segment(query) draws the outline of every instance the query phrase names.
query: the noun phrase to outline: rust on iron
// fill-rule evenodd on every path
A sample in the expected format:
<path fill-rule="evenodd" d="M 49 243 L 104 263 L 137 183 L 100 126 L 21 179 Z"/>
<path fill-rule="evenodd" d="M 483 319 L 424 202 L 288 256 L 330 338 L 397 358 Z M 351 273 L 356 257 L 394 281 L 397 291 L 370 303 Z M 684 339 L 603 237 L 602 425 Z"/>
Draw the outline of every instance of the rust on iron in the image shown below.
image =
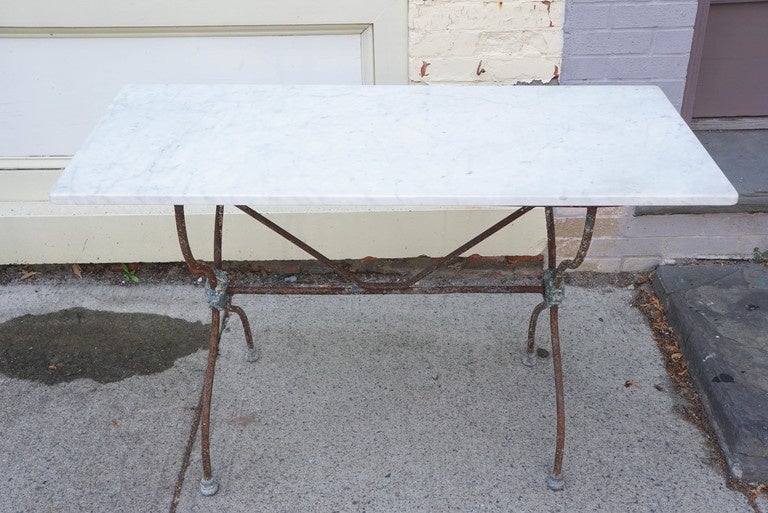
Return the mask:
<path fill-rule="evenodd" d="M 213 268 L 195 259 L 191 251 L 186 226 L 184 211 L 183 205 L 174 205 L 177 233 L 181 251 L 184 259 L 191 273 L 197 275 L 204 274 L 208 279 L 211 287 L 215 289 L 217 282 Z"/>
<path fill-rule="evenodd" d="M 538 319 L 542 311 L 546 309 L 546 303 L 542 301 L 542 302 L 536 305 L 533 310 L 530 318 L 527 339 L 526 347 L 526 351 L 529 355 L 533 354 L 535 347 L 535 333 Z"/>
<path fill-rule="evenodd" d="M 545 216 L 547 235 L 547 263 L 542 280 L 544 301 L 535 306 L 530 318 L 524 363 L 532 366 L 535 341 L 535 331 L 539 316 L 544 309 L 549 309 L 550 325 L 550 332 L 555 390 L 557 423 L 554 461 L 551 474 L 548 480 L 548 487 L 553 490 L 562 490 L 564 485 L 562 471 L 565 437 L 565 420 L 562 363 L 558 321 L 559 305 L 564 297 L 563 280 L 567 270 L 577 268 L 583 263 L 592 240 L 596 218 L 597 207 L 587 207 L 583 232 L 579 247 L 573 259 L 566 259 L 557 264 L 557 252 L 555 225 L 553 207 L 545 207 Z"/>
<path fill-rule="evenodd" d="M 215 269 L 220 269 L 222 265 L 222 243 L 223 221 L 224 207 L 221 205 L 217 205 L 215 213 L 214 230 L 214 246 L 213 250 L 214 266 Z"/>
<path fill-rule="evenodd" d="M 259 213 L 247 206 L 237 205 L 239 209 L 321 262 L 347 281 L 356 285 L 367 292 L 380 291 L 405 290 L 411 288 L 416 283 L 427 276 L 440 267 L 448 264 L 457 257 L 489 237 L 533 209 L 535 207 L 521 207 L 509 215 L 445 256 L 433 262 L 424 269 L 413 276 L 402 281 L 390 283 L 374 283 L 363 281 L 311 246 Z"/>
<path fill-rule="evenodd" d="M 565 423 L 562 360 L 559 335 L 558 306 L 563 299 L 562 284 L 566 270 L 578 268 L 584 260 L 593 236 L 597 207 L 588 207 L 581 242 L 574 258 L 557 263 L 555 226 L 553 208 L 546 206 L 547 251 L 546 268 L 538 284 L 517 284 L 453 285 L 436 280 L 437 284 L 421 283 L 423 279 L 442 267 L 447 267 L 462 254 L 535 208 L 521 207 L 444 257 L 433 259 L 420 271 L 409 277 L 382 282 L 364 280 L 348 269 L 343 262 L 333 261 L 308 244 L 251 208 L 243 205 L 236 207 L 321 262 L 345 283 L 331 281 L 309 284 L 295 282 L 290 285 L 277 284 L 229 286 L 222 280 L 222 293 L 229 297 L 235 294 L 285 294 L 308 295 L 388 294 L 493 293 L 539 293 L 545 299 L 534 307 L 529 322 L 526 355 L 533 355 L 536 325 L 542 310 L 549 309 L 553 367 L 556 399 L 557 427 L 554 462 L 548 484 L 551 489 L 559 490 L 563 488 L 562 471 L 565 436 Z M 249 352 L 254 350 L 252 333 L 245 311 L 227 301 L 220 309 L 218 304 L 211 305 L 212 319 L 208 360 L 201 398 L 201 416 L 200 421 L 204 493 L 211 494 L 216 492 L 217 486 L 211 472 L 210 453 L 210 416 L 212 392 L 219 341 L 223 326 L 220 311 L 237 314 L 242 323 Z M 217 206 L 214 227 L 213 265 L 195 259 L 190 248 L 186 227 L 183 206 L 177 205 L 175 211 L 178 238 L 184 260 L 192 273 L 207 275 L 209 288 L 216 289 L 218 275 L 225 276 L 222 267 L 223 206 Z"/>
<path fill-rule="evenodd" d="M 201 418 L 200 422 L 201 436 L 201 444 L 203 475 L 204 479 L 208 481 L 212 481 L 212 474 L 210 458 L 210 418 L 212 394 L 216 361 L 218 354 L 218 349 L 220 333 L 220 311 L 212 307 L 211 312 L 211 330 L 209 344 L 209 351 L 206 370 L 203 387 L 201 406 Z"/>
<path fill-rule="evenodd" d="M 556 305 L 549 308 L 550 322 L 550 331 L 552 350 L 552 358 L 554 370 L 555 391 L 557 420 L 556 433 L 556 442 L 554 462 L 550 483 L 551 488 L 562 486 L 562 467 L 564 451 L 565 433 L 564 393 L 561 354 L 559 335 L 558 314 L 559 307 Z"/>
<path fill-rule="evenodd" d="M 393 294 L 438 294 L 461 293 L 542 293 L 542 286 L 529 286 L 525 285 L 515 286 L 464 286 L 460 285 L 450 286 L 367 289 L 353 285 L 341 286 L 331 286 L 294 285 L 281 287 L 265 286 L 231 286 L 226 288 L 229 295 L 242 294 L 264 295 L 268 294 L 287 295 L 355 295 L 376 294 L 380 295 Z"/>
<path fill-rule="evenodd" d="M 247 346 L 249 350 L 254 351 L 254 347 L 252 334 L 249 321 L 244 311 L 241 307 L 234 305 L 230 304 L 227 308 L 227 312 L 234 312 L 238 316 L 241 321 L 243 328 Z M 231 294 L 231 292 L 229 292 L 230 288 L 228 287 L 227 291 Z"/>
<path fill-rule="evenodd" d="M 569 269 L 576 269 L 582 264 L 586 256 L 592 240 L 596 219 L 597 207 L 587 207 L 584 227 L 581 241 L 576 254 L 572 260 L 563 260 L 557 268 L 557 273 L 556 286 L 559 286 L 564 276 L 564 272 Z"/>

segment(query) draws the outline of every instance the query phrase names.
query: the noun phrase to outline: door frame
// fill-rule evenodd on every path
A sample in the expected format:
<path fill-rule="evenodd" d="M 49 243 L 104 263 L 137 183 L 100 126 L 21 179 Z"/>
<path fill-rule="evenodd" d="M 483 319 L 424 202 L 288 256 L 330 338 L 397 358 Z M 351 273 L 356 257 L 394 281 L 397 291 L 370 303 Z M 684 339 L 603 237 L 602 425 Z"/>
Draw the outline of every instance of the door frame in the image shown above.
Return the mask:
<path fill-rule="evenodd" d="M 703 52 L 710 7 L 716 4 L 757 3 L 766 0 L 698 0 L 697 14 L 694 23 L 692 44 L 689 62 L 687 70 L 685 87 L 681 109 L 681 114 L 684 120 L 690 124 L 692 120 L 692 116 Z"/>

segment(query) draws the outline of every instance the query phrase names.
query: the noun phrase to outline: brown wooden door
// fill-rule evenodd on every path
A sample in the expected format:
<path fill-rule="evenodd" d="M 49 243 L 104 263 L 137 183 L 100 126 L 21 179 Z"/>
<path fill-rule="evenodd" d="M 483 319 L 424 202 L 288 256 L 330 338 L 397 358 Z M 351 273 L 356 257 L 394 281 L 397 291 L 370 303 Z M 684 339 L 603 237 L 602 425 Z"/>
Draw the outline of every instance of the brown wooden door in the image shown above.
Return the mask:
<path fill-rule="evenodd" d="M 712 0 L 709 9 L 693 108 L 693 117 L 768 116 L 768 0 L 759 0 L 736 2 L 725 0 Z"/>

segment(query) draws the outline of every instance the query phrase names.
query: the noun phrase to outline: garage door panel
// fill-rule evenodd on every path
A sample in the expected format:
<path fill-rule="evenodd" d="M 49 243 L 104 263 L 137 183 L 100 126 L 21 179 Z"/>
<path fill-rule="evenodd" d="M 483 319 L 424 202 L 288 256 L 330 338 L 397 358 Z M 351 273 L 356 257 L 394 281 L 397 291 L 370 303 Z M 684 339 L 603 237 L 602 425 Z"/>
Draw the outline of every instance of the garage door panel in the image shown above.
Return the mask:
<path fill-rule="evenodd" d="M 112 37 L 94 37 L 0 38 L 0 70 L 14 70 L 0 78 L 0 115 L 5 121 L 0 127 L 0 156 L 69 155 L 74 153 L 117 92 L 126 83 L 292 83 L 350 84 L 362 82 L 361 34 L 334 34 L 328 35 L 258 36 Z"/>

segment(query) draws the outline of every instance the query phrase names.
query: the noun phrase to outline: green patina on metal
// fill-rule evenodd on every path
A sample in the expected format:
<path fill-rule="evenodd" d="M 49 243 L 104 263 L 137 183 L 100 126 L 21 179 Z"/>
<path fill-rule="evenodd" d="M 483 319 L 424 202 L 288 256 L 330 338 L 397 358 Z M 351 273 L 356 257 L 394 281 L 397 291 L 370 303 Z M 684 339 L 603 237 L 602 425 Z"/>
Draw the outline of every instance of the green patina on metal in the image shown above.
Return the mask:
<path fill-rule="evenodd" d="M 564 287 L 561 280 L 560 286 L 556 287 L 557 277 L 557 269 L 551 268 L 544 271 L 543 279 L 544 291 L 544 300 L 547 307 L 555 306 L 561 304 L 565 296 Z"/>
<path fill-rule="evenodd" d="M 211 288 L 209 282 L 206 280 L 205 291 L 205 297 L 207 302 L 211 308 L 215 308 L 221 311 L 225 310 L 228 306 L 231 300 L 230 295 L 226 292 L 229 282 L 228 277 L 226 272 L 222 270 L 214 270 L 217 283 L 215 288 Z"/>

